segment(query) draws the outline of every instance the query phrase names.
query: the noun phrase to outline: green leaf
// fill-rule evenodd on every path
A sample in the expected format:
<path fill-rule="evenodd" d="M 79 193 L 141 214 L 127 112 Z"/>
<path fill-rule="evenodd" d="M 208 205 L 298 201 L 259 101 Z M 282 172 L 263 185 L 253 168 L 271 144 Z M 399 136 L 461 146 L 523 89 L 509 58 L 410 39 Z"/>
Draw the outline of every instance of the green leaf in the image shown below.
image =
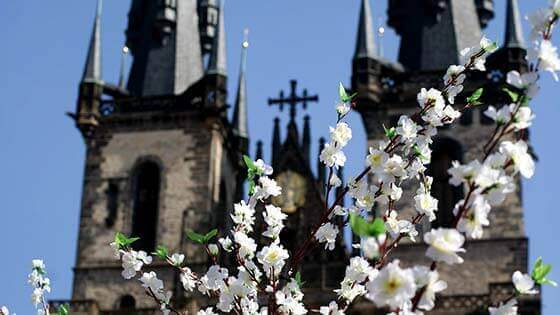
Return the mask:
<path fill-rule="evenodd" d="M 253 170 L 257 168 L 256 167 L 253 160 L 248 156 L 244 154 L 243 159 L 246 165 L 249 170 Z"/>
<path fill-rule="evenodd" d="M 478 88 L 480 89 L 475 90 L 471 96 L 467 97 L 466 101 L 467 101 L 468 104 L 474 104 L 478 103 L 477 101 L 479 100 L 482 95 L 484 90 L 483 88 Z"/>
<path fill-rule="evenodd" d="M 386 232 L 384 222 L 381 218 L 377 218 L 372 222 L 367 222 L 364 218 L 359 215 L 351 213 L 350 216 L 350 225 L 353 232 L 357 235 L 361 237 L 372 237 L 370 236 L 376 237 Z"/>
<path fill-rule="evenodd" d="M 195 232 L 191 230 L 188 230 L 186 233 L 187 237 L 191 240 L 198 243 L 203 244 L 204 244 L 205 240 L 205 235 L 200 234 Z"/>
<path fill-rule="evenodd" d="M 57 314 L 60 315 L 68 315 L 69 313 L 69 305 L 67 304 L 63 304 L 61 305 L 60 305 L 57 311 Z"/>
<path fill-rule="evenodd" d="M 390 138 L 388 139 L 393 139 L 396 135 L 396 128 L 394 127 L 389 128 L 389 129 L 384 126 L 386 125 L 383 125 L 383 127 L 386 137 Z"/>
<path fill-rule="evenodd" d="M 161 245 L 159 245 L 156 249 L 156 250 L 153 254 L 158 257 L 162 259 L 166 259 L 169 255 L 169 251 L 168 250 L 165 246 Z"/>
<path fill-rule="evenodd" d="M 126 247 L 130 245 L 140 239 L 141 238 L 135 237 L 127 238 L 123 233 L 117 232 L 115 236 L 115 243 L 120 247 Z"/>
<path fill-rule="evenodd" d="M 503 88 L 502 90 L 508 94 L 512 100 L 513 102 L 517 102 L 519 98 L 519 94 L 518 93 L 511 90 L 507 88 Z"/>
<path fill-rule="evenodd" d="M 339 85 L 339 89 L 338 89 L 340 100 L 343 102 L 348 102 L 349 98 L 349 97 L 345 89 L 343 84 L 340 81 Z"/>
<path fill-rule="evenodd" d="M 298 285 L 298 287 L 302 288 L 302 286 L 306 283 L 304 282 L 303 282 L 301 277 L 301 273 L 298 271 L 295 276 L 294 278 L 296 282 Z"/>
<path fill-rule="evenodd" d="M 218 230 L 216 229 L 214 229 L 210 231 L 204 236 L 205 243 L 207 243 L 218 234 Z"/>
<path fill-rule="evenodd" d="M 493 43 L 485 47 L 484 48 L 485 51 L 490 53 L 495 51 L 498 47 L 498 46 L 497 42 L 491 42 Z"/>
<path fill-rule="evenodd" d="M 542 257 L 539 257 L 535 263 L 532 271 L 531 274 L 532 279 L 537 283 L 542 285 L 543 284 L 548 284 L 553 286 L 557 286 L 556 282 L 546 278 L 546 277 L 550 272 L 552 269 L 552 265 L 550 264 L 544 264 L 542 260 Z"/>
<path fill-rule="evenodd" d="M 372 236 L 376 237 L 382 234 L 385 234 L 386 231 L 385 226 L 383 219 L 379 218 L 376 218 L 368 227 L 368 232 L 370 236 Z"/>

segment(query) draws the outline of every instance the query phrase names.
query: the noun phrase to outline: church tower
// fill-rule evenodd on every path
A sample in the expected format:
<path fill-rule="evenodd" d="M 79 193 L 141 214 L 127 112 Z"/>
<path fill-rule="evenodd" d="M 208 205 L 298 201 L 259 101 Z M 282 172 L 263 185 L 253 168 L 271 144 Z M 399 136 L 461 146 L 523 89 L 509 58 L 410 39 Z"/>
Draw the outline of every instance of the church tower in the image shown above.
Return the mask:
<path fill-rule="evenodd" d="M 412 115 L 418 107 L 416 96 L 422 87 L 442 88 L 442 76 L 449 65 L 459 64 L 460 50 L 477 45 L 482 35 L 481 31 L 493 17 L 493 0 L 388 0 L 388 23 L 401 38 L 398 62 L 392 63 L 377 55 L 375 48 L 371 8 L 368 0 L 362 1 L 352 72 L 352 90 L 357 93 L 356 104 L 363 121 L 369 146 L 384 138 L 383 126 L 395 126 L 401 114 Z M 439 269 L 442 279 L 447 280 L 449 287 L 436 302 L 436 309 L 429 314 L 486 314 L 485 307 L 502 300 L 512 293 L 511 275 L 515 270 L 528 271 L 528 240 L 524 230 L 521 194 L 519 187 L 517 192 L 510 195 L 501 206 L 493 209 L 490 215 L 491 227 L 485 230 L 483 240 L 467 240 L 466 249 L 469 254 L 460 268 L 451 269 L 444 265 Z M 464 190 L 450 186 L 447 170 L 455 159 L 464 162 L 481 157 L 482 150 L 481 145 L 493 133 L 494 126 L 483 114 L 485 108 L 477 108 L 464 113 L 458 122 L 447 128 L 440 128 L 438 136 L 434 139 L 432 161 L 427 170 L 434 179 L 432 192 L 439 201 L 438 220 L 430 224 L 437 226 L 448 226 L 453 216 L 451 212 L 456 202 L 463 198 Z M 507 72 L 511 70 L 526 71 L 525 50 L 517 0 L 507 0 L 507 17 L 504 42 L 501 48 L 487 59 L 488 72 L 474 73 L 468 77 L 464 92 L 456 99 L 456 107 L 463 105 L 467 96 L 480 87 L 485 87 L 484 104 L 506 104 L 507 96 L 499 92 L 504 85 Z M 392 257 L 401 259 L 404 264 L 430 264 L 425 255 L 425 245 L 417 243 L 406 243 L 395 250 Z M 413 199 L 415 187 L 408 185 L 397 208 L 405 218 L 414 211 Z M 540 314 L 540 298 L 520 300 L 520 314 Z M 429 222 L 417 226 L 420 235 L 430 227 Z M 357 308 L 356 314 L 370 314 L 371 310 Z"/>
<path fill-rule="evenodd" d="M 124 281 L 120 275 L 121 268 L 108 245 L 117 231 L 142 238 L 134 246 L 151 253 L 157 245 L 164 245 L 172 251 L 185 253 L 189 265 L 206 265 L 208 257 L 201 248 L 185 241 L 185 230 L 207 231 L 213 228 L 226 230 L 226 211 L 243 193 L 244 164 L 242 156 L 248 152 L 247 108 L 244 71 L 241 76 L 232 122 L 227 117 L 227 72 L 223 2 L 216 0 L 133 0 L 130 10 L 126 44 L 134 58 L 127 82 L 114 85 L 104 81 L 101 72 L 101 38 L 102 0 L 99 0 L 83 77 L 80 83 L 76 112 L 70 114 L 84 138 L 86 153 L 78 242 L 71 306 L 72 314 L 155 314 L 158 308 L 136 281 Z M 197 302 L 182 294 L 177 272 L 163 263 L 154 262 L 151 266 L 175 295 L 174 305 L 195 310 Z"/>

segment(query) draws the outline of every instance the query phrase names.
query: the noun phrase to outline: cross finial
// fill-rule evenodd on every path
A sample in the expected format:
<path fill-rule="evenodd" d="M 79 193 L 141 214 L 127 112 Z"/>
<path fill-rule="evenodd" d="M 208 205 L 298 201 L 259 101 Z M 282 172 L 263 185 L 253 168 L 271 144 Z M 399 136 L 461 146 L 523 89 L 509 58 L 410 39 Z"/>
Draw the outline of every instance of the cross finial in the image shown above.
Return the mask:
<path fill-rule="evenodd" d="M 268 103 L 270 106 L 275 105 L 279 105 L 281 112 L 283 109 L 284 105 L 290 106 L 290 120 L 292 123 L 295 119 L 296 113 L 296 106 L 301 103 L 306 110 L 308 102 L 318 102 L 318 95 L 309 96 L 307 90 L 308 89 L 304 89 L 301 96 L 297 95 L 297 80 L 290 80 L 290 95 L 286 98 L 282 89 L 279 94 L 279 98 L 275 99 L 269 98 Z"/>

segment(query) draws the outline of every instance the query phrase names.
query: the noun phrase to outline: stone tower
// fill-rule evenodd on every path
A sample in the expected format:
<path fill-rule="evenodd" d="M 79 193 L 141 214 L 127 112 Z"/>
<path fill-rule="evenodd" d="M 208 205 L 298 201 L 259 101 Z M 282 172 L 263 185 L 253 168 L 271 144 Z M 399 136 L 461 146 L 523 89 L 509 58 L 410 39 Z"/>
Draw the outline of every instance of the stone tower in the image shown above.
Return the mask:
<path fill-rule="evenodd" d="M 356 102 L 364 123 L 369 147 L 384 137 L 383 125 L 394 126 L 401 114 L 411 115 L 418 108 L 416 96 L 421 88 L 442 88 L 442 78 L 448 65 L 459 64 L 459 52 L 464 48 L 477 45 L 481 37 L 481 31 L 493 17 L 493 0 L 389 0 L 388 23 L 401 37 L 399 57 L 396 63 L 389 62 L 376 53 L 369 0 L 362 0 L 357 40 L 352 69 L 352 90 L 357 93 Z M 442 278 L 451 285 L 437 301 L 436 308 L 431 314 L 486 314 L 484 306 L 498 302 L 505 298 L 512 292 L 511 275 L 515 270 L 527 271 L 528 262 L 528 241 L 524 230 L 521 191 L 510 195 L 503 205 L 492 210 L 490 219 L 492 223 L 481 240 L 468 240 L 466 247 L 469 254 L 464 264 L 452 270 L 446 266 L 441 267 Z M 486 108 L 477 108 L 464 114 L 458 122 L 450 127 L 441 129 L 433 145 L 432 163 L 427 170 L 434 179 L 433 193 L 439 200 L 438 220 L 431 223 L 442 227 L 450 224 L 454 203 L 463 198 L 464 190 L 449 186 L 447 170 L 453 160 L 466 161 L 481 157 L 483 143 L 492 133 L 494 125 L 481 114 Z M 505 82 L 505 74 L 510 70 L 526 71 L 525 50 L 518 9 L 517 0 L 507 0 L 507 17 L 504 42 L 501 49 L 488 58 L 487 64 L 488 72 L 471 74 L 462 95 L 469 95 L 478 87 L 485 87 L 484 104 L 504 104 L 507 100 L 504 95 L 489 91 L 500 91 Z M 405 264 L 418 263 L 429 265 L 424 244 L 410 243 L 399 247 L 394 256 L 401 259 Z M 540 314 L 540 298 L 520 301 L 521 314 Z M 414 206 L 411 201 L 416 187 L 409 186 L 404 192 L 402 201 L 396 208 L 413 212 Z M 364 306 L 356 308 L 356 314 L 365 314 L 371 311 Z M 420 233 L 429 228 L 430 222 L 417 227 Z M 460 107 L 465 97 L 458 96 L 456 106 Z"/>
<path fill-rule="evenodd" d="M 114 85 L 103 81 L 101 74 L 101 0 L 99 0 L 83 78 L 80 83 L 76 113 L 70 114 L 81 132 L 86 146 L 86 155 L 78 241 L 71 307 L 73 314 L 153 314 L 159 308 L 146 296 L 142 287 L 135 281 L 122 281 L 119 261 L 115 260 L 108 246 L 117 231 L 142 238 L 135 247 L 151 252 L 158 243 L 164 245 L 172 251 L 185 253 L 189 264 L 207 264 L 207 256 L 200 248 L 185 241 L 184 230 L 207 231 L 212 228 L 226 229 L 226 211 L 243 193 L 244 166 L 242 156 L 248 152 L 247 107 L 245 96 L 245 78 L 242 74 L 232 121 L 227 118 L 226 89 L 227 72 L 223 5 L 218 0 L 132 0 L 127 32 L 127 46 L 134 58 L 127 84 Z M 161 262 L 151 265 L 176 297 L 175 304 L 196 310 L 198 304 L 182 294 L 177 273 Z"/>

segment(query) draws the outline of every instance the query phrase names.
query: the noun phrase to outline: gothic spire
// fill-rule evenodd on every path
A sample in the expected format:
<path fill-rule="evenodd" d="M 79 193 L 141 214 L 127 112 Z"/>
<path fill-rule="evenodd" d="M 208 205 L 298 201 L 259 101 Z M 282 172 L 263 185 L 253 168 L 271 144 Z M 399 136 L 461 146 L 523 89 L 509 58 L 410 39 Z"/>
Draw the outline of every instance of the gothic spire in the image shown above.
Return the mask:
<path fill-rule="evenodd" d="M 98 0 L 96 14 L 93 29 L 90 40 L 86 62 L 84 71 L 82 79 L 82 82 L 97 83 L 102 82 L 101 55 L 101 22 L 102 4 L 102 0 Z"/>
<path fill-rule="evenodd" d="M 320 160 L 320 159 L 318 155 L 317 162 L 318 181 L 321 188 L 325 186 L 326 182 L 326 170 L 325 166 Z M 325 147 L 325 138 L 321 137 L 319 140 L 319 156 Z"/>
<path fill-rule="evenodd" d="M 219 18 L 218 22 L 217 33 L 214 39 L 214 43 L 210 57 L 207 74 L 219 74 L 227 77 L 226 47 L 225 27 L 224 10 L 224 0 L 221 0 L 219 8 Z"/>
<path fill-rule="evenodd" d="M 126 55 L 127 57 L 129 50 L 127 46 L 126 45 L 122 47 L 121 56 L 120 72 L 119 74 L 118 87 L 122 90 L 126 90 L 125 77 Z"/>
<path fill-rule="evenodd" d="M 273 134 L 272 145 L 272 164 L 273 168 L 276 168 L 279 161 L 280 150 L 281 148 L 280 124 L 280 120 L 277 116 L 274 120 Z"/>
<path fill-rule="evenodd" d="M 305 115 L 304 120 L 303 135 L 301 149 L 303 157 L 308 165 L 309 165 L 310 157 L 311 137 L 310 118 L 310 116 L 309 115 Z"/>
<path fill-rule="evenodd" d="M 255 156 L 255 160 L 262 159 L 263 159 L 263 142 L 260 140 L 258 140 L 256 144 L 257 148 L 256 149 Z"/>
<path fill-rule="evenodd" d="M 238 136 L 248 138 L 247 98 L 246 83 L 246 67 L 247 49 L 249 45 L 248 38 L 248 32 L 246 29 L 244 33 L 244 40 L 242 44 L 241 61 L 237 93 L 232 122 L 234 130 Z"/>
<path fill-rule="evenodd" d="M 524 48 L 525 46 L 520 16 L 517 0 L 507 0 L 506 19 L 506 27 L 505 34 L 504 47 L 511 48 Z"/>
<path fill-rule="evenodd" d="M 370 58 L 372 59 L 376 57 L 375 49 L 374 36 L 373 24 L 371 10 L 369 0 L 362 0 L 361 3 L 360 15 L 358 29 L 354 59 L 363 58 Z"/>

